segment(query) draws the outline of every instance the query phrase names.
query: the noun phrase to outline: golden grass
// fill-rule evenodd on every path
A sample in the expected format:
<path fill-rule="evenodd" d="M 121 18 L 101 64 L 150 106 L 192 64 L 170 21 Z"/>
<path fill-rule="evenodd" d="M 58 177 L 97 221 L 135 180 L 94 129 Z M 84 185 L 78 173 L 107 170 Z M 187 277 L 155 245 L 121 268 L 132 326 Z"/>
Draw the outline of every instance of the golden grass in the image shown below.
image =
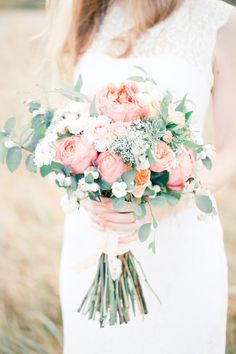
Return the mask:
<path fill-rule="evenodd" d="M 1 203 L 0 224 L 0 248 L 1 252 L 0 265 L 0 354 L 57 354 L 61 352 L 62 344 L 61 316 L 59 307 L 58 288 L 58 275 L 60 252 L 63 230 L 63 215 L 59 206 L 60 193 L 46 181 L 21 169 L 13 175 L 9 174 L 4 168 L 0 167 L 0 199 Z M 10 115 L 16 115 L 23 123 L 26 115 L 26 110 L 22 103 L 23 100 L 33 96 L 38 97 L 45 97 L 47 90 L 47 72 L 38 73 L 33 70 L 39 66 L 42 48 L 37 48 L 37 44 L 26 41 L 28 37 L 42 29 L 44 25 L 44 16 L 42 12 L 28 11 L 0 11 L 0 38 L 1 42 L 0 73 L 1 82 L 0 89 L 1 104 L 0 109 L 1 115 L 0 124 Z M 228 354 L 236 354 L 236 263 L 235 259 L 236 243 L 235 227 L 236 205 L 233 200 L 236 196 L 236 184 L 221 192 L 218 198 L 224 226 L 226 239 L 226 245 L 230 267 L 230 304 L 228 328 Z"/>

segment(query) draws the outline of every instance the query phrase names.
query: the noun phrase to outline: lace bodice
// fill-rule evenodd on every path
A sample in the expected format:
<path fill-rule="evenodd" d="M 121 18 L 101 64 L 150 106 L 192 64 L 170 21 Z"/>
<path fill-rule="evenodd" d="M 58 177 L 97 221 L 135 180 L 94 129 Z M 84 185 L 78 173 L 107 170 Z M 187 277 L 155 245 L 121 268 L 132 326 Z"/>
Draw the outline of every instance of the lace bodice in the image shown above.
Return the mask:
<path fill-rule="evenodd" d="M 80 61 L 75 76 L 79 72 L 84 73 L 85 85 L 89 93 L 94 92 L 103 85 L 111 81 L 120 81 L 132 75 L 131 69 L 134 64 L 142 66 L 154 77 L 162 89 L 170 89 L 174 94 L 179 95 L 189 94 L 197 107 L 196 114 L 203 117 L 208 105 L 211 88 L 213 83 L 212 62 L 218 29 L 226 23 L 233 7 L 220 0 L 183 0 L 182 5 L 177 9 L 165 20 L 148 29 L 141 37 L 136 40 L 132 53 L 128 58 L 120 59 L 109 56 L 107 53 L 112 39 L 126 34 L 128 30 L 132 28 L 132 19 L 126 17 L 125 12 L 121 6 L 115 4 L 111 7 L 91 45 Z M 197 119 L 196 125 L 201 126 L 203 119 Z M 93 83 L 88 81 L 93 76 Z"/>

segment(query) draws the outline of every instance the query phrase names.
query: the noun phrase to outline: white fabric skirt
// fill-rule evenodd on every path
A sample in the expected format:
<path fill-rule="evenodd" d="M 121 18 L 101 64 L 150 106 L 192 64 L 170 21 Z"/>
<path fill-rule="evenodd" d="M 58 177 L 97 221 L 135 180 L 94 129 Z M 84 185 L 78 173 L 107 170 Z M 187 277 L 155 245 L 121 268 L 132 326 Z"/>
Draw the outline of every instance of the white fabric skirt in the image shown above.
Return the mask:
<path fill-rule="evenodd" d="M 64 354 L 216 354 L 224 354 L 227 311 L 227 266 L 224 248 L 222 229 L 218 216 L 213 217 L 207 222 L 197 220 L 199 212 L 195 207 L 191 206 L 160 223 L 157 232 L 157 254 L 153 255 L 147 247 L 137 241 L 132 250 L 142 265 L 149 281 L 161 299 L 161 305 L 147 287 L 143 285 L 149 313 L 144 320 L 140 317 L 135 318 L 131 323 L 110 327 L 100 328 L 98 321 L 90 321 L 78 312 L 77 310 L 95 275 L 96 269 L 94 265 L 80 272 L 76 272 L 73 266 L 87 259 L 96 252 L 95 231 L 91 227 L 86 212 L 82 209 L 66 216 L 65 223 L 65 234 L 61 260 L 60 289 L 64 328 Z"/>

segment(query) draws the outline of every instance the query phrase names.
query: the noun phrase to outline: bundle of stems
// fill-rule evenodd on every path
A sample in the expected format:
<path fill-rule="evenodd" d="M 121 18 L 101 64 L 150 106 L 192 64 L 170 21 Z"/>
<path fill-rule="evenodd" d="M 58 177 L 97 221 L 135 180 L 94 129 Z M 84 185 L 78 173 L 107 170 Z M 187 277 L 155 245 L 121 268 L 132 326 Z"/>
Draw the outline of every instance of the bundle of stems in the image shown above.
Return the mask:
<path fill-rule="evenodd" d="M 122 255 L 116 257 L 120 259 L 122 266 L 122 271 L 118 280 L 113 280 L 109 269 L 108 256 L 104 253 L 100 256 L 99 263 L 95 277 L 78 310 L 79 312 L 88 317 L 88 319 L 93 320 L 99 319 L 100 327 L 103 328 L 107 323 L 111 326 L 119 324 L 128 323 L 132 318 L 136 316 L 137 310 L 142 316 L 147 315 L 148 311 L 136 265 L 137 261 L 130 250 Z M 145 280 L 148 284 L 146 277 Z"/>

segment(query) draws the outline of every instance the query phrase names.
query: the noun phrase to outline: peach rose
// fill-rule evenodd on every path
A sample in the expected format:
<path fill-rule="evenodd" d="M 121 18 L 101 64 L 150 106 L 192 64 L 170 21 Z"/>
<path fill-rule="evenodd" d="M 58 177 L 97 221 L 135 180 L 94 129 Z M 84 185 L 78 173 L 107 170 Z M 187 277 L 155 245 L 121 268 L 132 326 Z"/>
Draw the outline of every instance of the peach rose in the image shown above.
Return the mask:
<path fill-rule="evenodd" d="M 151 174 L 149 169 L 144 169 L 146 170 L 139 170 L 136 172 L 135 179 L 134 179 L 136 183 L 134 190 L 133 189 L 132 193 L 136 198 L 141 198 L 150 180 L 150 174 Z"/>
<path fill-rule="evenodd" d="M 171 165 L 173 161 L 174 156 L 173 152 L 165 142 L 159 142 L 161 143 L 157 143 L 154 150 L 154 156 L 156 160 L 151 166 L 150 169 L 155 172 L 161 172 L 168 169 Z"/>
<path fill-rule="evenodd" d="M 97 140 L 108 140 L 110 136 L 111 133 L 110 128 L 110 119 L 104 116 L 98 116 L 100 117 L 90 119 L 87 129 L 85 130 L 85 134 L 89 142 L 92 143 Z"/>
<path fill-rule="evenodd" d="M 121 122 L 117 121 L 119 122 L 112 123 L 110 127 L 111 129 L 111 134 L 115 139 L 115 137 L 119 137 L 127 135 L 130 125 L 129 123 L 125 122 Z"/>
<path fill-rule="evenodd" d="M 116 153 L 107 151 L 108 152 L 104 152 L 99 155 L 96 161 L 96 165 L 101 175 L 103 180 L 107 182 L 111 185 L 118 179 L 120 178 L 123 173 L 127 171 L 127 167 L 123 162 L 122 160 Z"/>
<path fill-rule="evenodd" d="M 186 181 L 191 177 L 192 177 L 194 169 L 194 164 L 195 166 L 193 155 L 191 150 L 190 150 L 185 154 L 179 155 L 178 158 L 178 164 L 175 168 L 171 169 L 168 183 L 167 184 L 168 188 L 172 189 L 173 190 L 178 191 L 184 188 L 185 184 Z"/>
<path fill-rule="evenodd" d="M 136 119 L 141 118 L 149 114 L 148 107 L 140 105 L 139 101 L 136 98 L 140 90 L 136 82 L 127 81 L 127 82 L 121 84 L 120 87 L 115 87 L 117 86 L 111 84 L 103 88 L 97 96 L 96 101 L 97 109 L 99 113 L 105 115 L 110 118 L 114 122 L 120 121 L 125 122 L 130 122 Z"/>
<path fill-rule="evenodd" d="M 97 157 L 97 152 L 93 146 L 88 141 L 83 135 L 75 135 L 61 141 L 58 145 L 56 149 L 56 159 L 60 162 L 66 166 L 70 166 L 73 173 L 77 174 L 79 173 L 83 173 L 88 167 L 92 165 L 93 161 L 95 161 Z"/>

